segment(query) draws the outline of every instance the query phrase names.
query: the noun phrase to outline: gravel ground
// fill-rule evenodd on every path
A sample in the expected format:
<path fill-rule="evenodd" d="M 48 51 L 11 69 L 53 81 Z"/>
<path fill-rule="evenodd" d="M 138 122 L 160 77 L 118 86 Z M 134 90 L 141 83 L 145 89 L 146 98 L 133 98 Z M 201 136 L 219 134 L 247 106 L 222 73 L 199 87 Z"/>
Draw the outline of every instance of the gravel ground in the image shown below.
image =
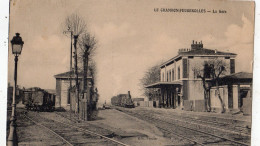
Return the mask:
<path fill-rule="evenodd" d="M 151 124 L 136 118 L 123 113 L 112 109 L 108 110 L 101 110 L 98 115 L 101 119 L 102 120 L 92 121 L 90 123 L 106 128 L 107 128 L 119 135 L 126 138 L 122 138 L 121 141 L 130 145 L 143 145 L 141 146 L 148 145 L 170 145 L 173 143 L 170 139 L 166 139 L 161 131 L 153 125 Z"/>
<path fill-rule="evenodd" d="M 101 136 L 94 135 L 84 131 L 82 129 L 76 128 L 80 125 L 83 123 L 74 123 L 63 117 L 53 112 L 43 112 L 37 113 L 29 112 L 28 115 L 45 126 L 51 129 L 61 136 L 73 145 L 106 145 L 111 146 L 118 145 L 110 141 L 109 141 L 100 137 Z M 87 127 L 82 128 L 87 130 L 90 128 L 88 124 Z M 83 127 L 81 126 L 80 126 L 81 128 Z"/>
<path fill-rule="evenodd" d="M 142 146 L 147 145 L 151 146 L 154 145 L 172 145 L 172 144 L 174 140 L 177 145 L 179 143 L 173 139 L 169 139 L 164 137 L 163 133 L 159 130 L 153 125 L 136 118 L 128 115 L 126 114 L 113 109 L 109 109 L 105 110 L 100 110 L 98 116 L 97 120 L 93 121 L 81 121 L 81 123 L 76 125 L 81 127 L 85 127 L 87 129 L 98 133 L 103 135 L 107 135 L 111 131 L 110 136 L 117 140 L 129 145 L 138 145 Z M 60 112 L 59 115 L 61 115 L 65 116 L 69 118 L 69 113 L 67 112 Z M 50 117 L 50 114 L 46 115 L 46 114 L 42 116 L 46 116 Z M 56 116 L 52 115 L 53 118 L 57 118 L 57 113 Z M 89 126 L 89 124 L 91 125 L 93 126 Z M 58 118 L 61 119 L 63 118 Z M 102 130 L 99 129 L 104 129 Z"/>
<path fill-rule="evenodd" d="M 20 108 L 17 108 L 17 127 L 18 145 L 24 146 L 22 145 L 29 145 L 33 146 L 40 145 L 64 145 L 64 142 L 60 140 L 54 135 L 47 130 L 37 125 L 36 125 L 32 122 L 31 122 L 23 116 L 23 112 L 25 112 L 25 110 Z M 10 112 L 8 112 L 8 120 L 7 122 L 8 124 L 9 122 Z M 7 135 L 9 134 L 9 130 L 7 130 Z M 7 125 L 9 128 L 9 124 Z"/>
<path fill-rule="evenodd" d="M 129 145 L 171 145 L 174 140 L 170 139 L 164 137 L 163 133 L 154 126 L 148 123 L 118 111 L 112 109 L 110 110 L 103 110 L 99 112 L 98 120 L 92 121 L 82 121 L 79 123 L 75 123 L 61 116 L 54 112 L 28 112 L 28 115 L 36 117 L 36 114 L 53 120 L 57 120 L 68 123 L 73 123 L 77 125 L 86 129 L 91 130 L 100 134 L 109 136 L 113 138 Z M 19 141 L 19 145 L 64 145 L 65 143 L 61 140 L 45 129 L 31 122 L 23 116 L 22 112 L 26 112 L 24 109 L 18 108 L 17 111 L 17 133 Z M 65 112 L 69 116 L 69 112 Z M 7 134 L 9 133 L 7 130 Z"/>
<path fill-rule="evenodd" d="M 139 146 L 148 145 L 189 145 L 190 143 L 186 140 L 161 129 L 155 126 L 159 125 L 149 122 L 135 117 L 113 109 L 108 109 L 104 110 L 100 110 L 97 119 L 93 121 L 83 121 L 77 122 L 77 117 L 72 114 L 72 120 L 68 120 L 69 112 L 29 112 L 29 114 L 39 115 L 48 119 L 61 121 L 67 123 L 74 124 L 85 129 L 87 129 L 112 138 L 116 140 L 120 141 L 129 145 L 141 145 Z M 21 107 L 17 107 L 17 132 L 19 143 L 19 145 L 64 145 L 65 143 L 54 135 L 45 129 L 29 121 L 29 120 L 22 116 L 22 112 L 26 111 Z M 208 119 L 215 120 L 221 120 L 225 122 L 232 120 L 237 120 L 234 124 L 242 125 L 247 126 L 245 125 L 251 124 L 249 116 L 243 118 L 241 115 L 217 115 L 219 114 L 208 115 L 208 113 L 196 113 L 191 116 L 201 119 L 205 119 L 205 115 L 209 117 Z M 149 114 L 153 114 L 167 117 L 182 114 L 186 116 L 194 113 L 180 111 L 180 114 L 178 111 L 170 109 L 142 108 L 137 107 L 133 109 L 126 109 L 136 112 L 145 114 L 145 112 L 149 112 Z M 9 128 L 10 110 L 8 110 L 7 133 L 7 137 L 9 133 Z M 169 130 L 173 129 L 172 127 L 167 129 Z M 106 145 L 106 143 L 102 143 L 101 145 Z M 225 118 L 227 119 L 220 119 Z"/>

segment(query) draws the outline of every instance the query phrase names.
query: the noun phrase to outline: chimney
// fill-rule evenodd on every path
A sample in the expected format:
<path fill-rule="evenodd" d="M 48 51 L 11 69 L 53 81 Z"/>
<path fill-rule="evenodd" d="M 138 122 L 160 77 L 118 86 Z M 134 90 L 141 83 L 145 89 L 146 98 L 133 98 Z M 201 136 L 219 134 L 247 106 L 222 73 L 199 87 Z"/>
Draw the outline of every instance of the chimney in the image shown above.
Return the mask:
<path fill-rule="evenodd" d="M 203 49 L 203 46 L 202 41 L 198 42 L 196 41 L 195 45 L 194 43 L 194 39 L 193 42 L 193 44 L 191 44 L 191 50 L 194 50 Z"/>
<path fill-rule="evenodd" d="M 131 98 L 130 91 L 128 91 L 128 98 L 132 99 Z"/>

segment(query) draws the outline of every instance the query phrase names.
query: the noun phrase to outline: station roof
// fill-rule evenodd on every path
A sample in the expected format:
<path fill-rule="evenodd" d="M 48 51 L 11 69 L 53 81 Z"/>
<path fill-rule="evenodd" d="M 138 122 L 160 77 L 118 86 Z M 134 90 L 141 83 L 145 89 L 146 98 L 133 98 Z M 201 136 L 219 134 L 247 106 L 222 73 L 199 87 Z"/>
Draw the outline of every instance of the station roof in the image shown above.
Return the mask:
<path fill-rule="evenodd" d="M 189 49 L 188 51 L 178 52 L 178 55 L 172 58 L 165 62 L 160 66 L 161 68 L 165 66 L 166 64 L 166 66 L 170 63 L 179 58 L 183 56 L 228 56 L 226 57 L 230 56 L 234 57 L 238 54 L 228 52 L 224 52 L 216 50 L 204 48 L 199 48 L 201 49 Z"/>
<path fill-rule="evenodd" d="M 219 51 L 210 49 L 202 48 L 200 49 L 193 49 L 189 51 L 185 52 L 179 52 L 180 55 L 236 55 L 238 54 L 232 53 Z"/>
<path fill-rule="evenodd" d="M 252 73 L 244 72 L 237 72 L 239 73 L 235 73 L 221 77 L 221 79 L 252 79 L 253 78 L 253 74 Z"/>
<path fill-rule="evenodd" d="M 164 86 L 169 86 L 176 85 L 174 86 L 182 85 L 182 82 L 180 81 L 174 81 L 172 82 L 159 82 L 152 84 L 146 86 L 145 88 L 160 88 Z"/>

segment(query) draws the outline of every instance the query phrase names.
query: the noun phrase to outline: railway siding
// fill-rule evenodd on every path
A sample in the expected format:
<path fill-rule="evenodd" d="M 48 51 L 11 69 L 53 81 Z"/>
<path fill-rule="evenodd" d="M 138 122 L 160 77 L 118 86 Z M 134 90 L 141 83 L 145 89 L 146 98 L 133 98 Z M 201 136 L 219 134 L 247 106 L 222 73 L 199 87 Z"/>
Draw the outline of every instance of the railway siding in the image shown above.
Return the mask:
<path fill-rule="evenodd" d="M 47 118 L 38 114 L 34 112 L 30 112 L 29 115 L 31 118 L 32 119 L 38 123 L 39 123 L 45 127 L 46 127 L 51 130 L 62 139 L 65 141 L 66 141 L 72 145 L 124 145 L 126 146 L 127 145 L 123 143 L 92 131 L 76 126 L 75 124 L 73 125 L 67 122 L 62 121 L 62 118 L 57 118 L 56 120 Z"/>
<path fill-rule="evenodd" d="M 29 120 L 25 117 L 24 116 L 25 110 L 21 108 L 17 108 L 17 128 L 18 144 L 21 145 L 68 145 L 66 142 L 59 138 L 54 134 L 48 130 L 36 124 L 30 120 Z M 8 116 L 10 115 L 8 112 Z M 8 130 L 7 133 L 8 135 Z"/>

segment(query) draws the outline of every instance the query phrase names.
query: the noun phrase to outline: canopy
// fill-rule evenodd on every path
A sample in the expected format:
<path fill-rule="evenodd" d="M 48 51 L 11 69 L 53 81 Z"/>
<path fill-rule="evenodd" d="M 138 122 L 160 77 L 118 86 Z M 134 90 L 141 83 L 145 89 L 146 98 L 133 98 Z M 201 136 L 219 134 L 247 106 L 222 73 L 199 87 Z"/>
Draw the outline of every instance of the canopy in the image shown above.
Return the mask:
<path fill-rule="evenodd" d="M 172 85 L 177 86 L 183 85 L 182 84 L 182 82 L 180 81 L 175 81 L 171 82 L 159 82 L 152 84 L 146 86 L 145 88 L 159 88 L 167 86 L 174 86 Z"/>

